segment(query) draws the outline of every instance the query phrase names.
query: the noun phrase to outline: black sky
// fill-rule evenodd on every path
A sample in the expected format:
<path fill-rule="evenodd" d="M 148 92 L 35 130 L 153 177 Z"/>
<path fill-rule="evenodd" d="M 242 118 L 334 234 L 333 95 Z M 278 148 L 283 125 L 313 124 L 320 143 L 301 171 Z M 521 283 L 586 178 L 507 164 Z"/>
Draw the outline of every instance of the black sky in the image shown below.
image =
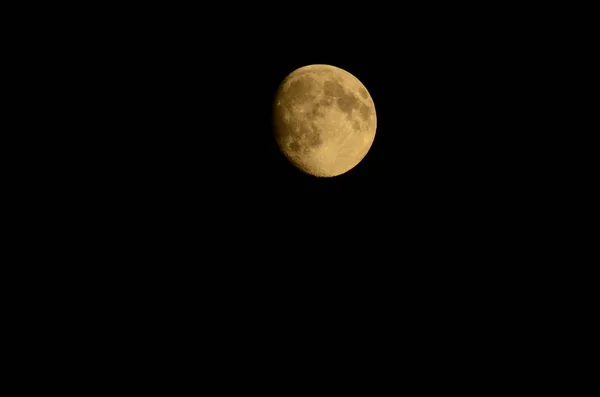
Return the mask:
<path fill-rule="evenodd" d="M 325 18 L 309 9 L 306 18 L 280 10 L 256 10 L 254 4 L 232 6 L 222 15 L 198 6 L 186 9 L 143 6 L 127 13 L 119 11 L 102 20 L 92 38 L 82 37 L 80 47 L 69 50 L 72 60 L 65 68 L 74 78 L 73 108 L 62 108 L 76 128 L 64 145 L 79 161 L 65 160 L 67 194 L 57 188 L 58 173 L 48 172 L 53 186 L 40 197 L 55 195 L 76 219 L 71 225 L 55 207 L 50 208 L 59 221 L 46 226 L 77 259 L 76 275 L 89 271 L 89 280 L 75 280 L 84 289 L 93 282 L 100 286 L 99 300 L 112 299 L 127 320 L 143 313 L 155 323 L 161 312 L 173 318 L 156 326 L 160 328 L 188 318 L 240 342 L 239 334 L 265 329 L 262 338 L 288 337 L 283 345 L 296 345 L 297 338 L 288 336 L 301 323 L 314 324 L 314 313 L 321 313 L 314 332 L 318 335 L 326 322 L 336 322 L 341 313 L 349 322 L 331 340 L 353 329 L 369 328 L 377 335 L 362 340 L 379 342 L 382 331 L 393 333 L 392 340 L 413 344 L 412 337 L 399 337 L 398 325 L 427 340 L 414 346 L 430 345 L 455 324 L 467 340 L 481 328 L 461 331 L 468 320 L 482 325 L 482 314 L 489 314 L 489 328 L 498 328 L 497 308 L 538 282 L 536 245 L 540 227 L 552 222 L 536 189 L 548 174 L 538 155 L 547 136 L 536 124 L 537 97 L 544 86 L 535 54 L 539 46 L 535 35 L 518 34 L 516 17 L 507 22 L 497 10 L 472 13 L 423 5 L 421 10 L 352 9 L 348 17 Z M 272 105 L 279 83 L 296 68 L 312 64 L 331 64 L 352 73 L 368 88 L 377 110 L 377 132 L 372 148 L 360 164 L 340 177 L 317 179 L 294 168 L 278 150 L 272 131 Z M 67 226 L 76 237 L 64 238 L 54 230 Z M 175 325 L 173 330 L 187 329 L 201 336 L 199 328 Z M 261 347 L 254 339 L 243 344 Z M 453 340 L 442 344 L 463 346 Z"/>
<path fill-rule="evenodd" d="M 539 252 L 554 252 L 542 230 L 551 230 L 554 210 L 537 187 L 555 177 L 544 158 L 561 156 L 558 151 L 546 152 L 544 145 L 552 136 L 540 126 L 540 97 L 553 90 L 536 59 L 545 31 L 527 31 L 532 19 L 522 9 L 428 4 L 409 6 L 392 2 L 386 11 L 371 4 L 337 6 L 331 16 L 322 9 L 325 3 L 238 3 L 177 5 L 149 3 L 77 13 L 85 29 L 67 27 L 65 37 L 36 36 L 49 50 L 38 55 L 31 73 L 51 87 L 25 93 L 43 104 L 49 116 L 31 113 L 26 119 L 42 120 L 41 141 L 49 160 L 34 168 L 45 184 L 23 178 L 23 184 L 35 186 L 30 207 L 14 212 L 27 232 L 44 236 L 45 246 L 31 239 L 19 254 L 39 253 L 43 260 L 21 267 L 52 290 L 35 305 L 60 292 L 68 303 L 48 307 L 51 316 L 74 302 L 82 309 L 67 313 L 86 340 L 80 346 L 119 346 L 108 362 L 132 362 L 118 359 L 136 343 L 147 366 L 157 361 L 157 341 L 187 356 L 184 360 L 160 360 L 169 364 L 205 357 L 193 347 L 213 346 L 221 360 L 254 368 L 265 358 L 287 373 L 286 359 L 304 356 L 311 370 L 334 345 L 349 358 L 360 344 L 387 357 L 360 362 L 388 365 L 389 357 L 396 357 L 428 378 L 423 384 L 441 382 L 405 355 L 408 348 L 424 363 L 463 370 L 454 358 L 465 358 L 490 373 L 479 357 L 510 355 L 510 366 L 530 348 L 510 354 L 511 337 L 531 346 L 543 334 L 525 329 L 545 305 L 553 315 L 557 306 L 535 288 L 561 289 L 541 278 L 549 269 Z M 272 131 L 272 105 L 279 83 L 296 68 L 317 63 L 335 65 L 353 74 L 368 88 L 376 106 L 378 126 L 372 149 L 358 166 L 339 177 L 319 179 L 296 170 L 278 150 Z M 55 319 L 40 328 L 55 328 L 71 337 Z M 25 213 L 38 211 L 45 215 L 30 222 Z M 85 329 L 101 330 L 100 337 L 88 337 Z M 60 284 L 44 279 L 44 271 L 60 279 Z M 472 359 L 464 354 L 469 344 L 477 354 Z M 83 298 L 92 294 L 98 310 Z M 271 347 L 278 355 L 266 356 L 264 347 Z M 84 314 L 92 315 L 89 324 L 81 321 Z M 26 132 L 25 141 L 38 139 Z"/>
<path fill-rule="evenodd" d="M 309 239 L 310 252 L 331 239 L 333 245 L 354 246 L 368 238 L 384 245 L 420 246 L 429 255 L 445 255 L 443 250 L 494 245 L 509 223 L 522 209 L 536 169 L 527 159 L 535 138 L 529 133 L 531 125 L 521 119 L 531 111 L 537 69 L 529 60 L 536 45 L 513 33 L 516 27 L 504 28 L 500 16 L 483 12 L 478 19 L 458 11 L 407 10 L 399 20 L 389 22 L 381 15 L 363 18 L 370 23 L 361 35 L 338 24 L 277 18 L 231 22 L 206 14 L 201 21 L 177 11 L 172 18 L 138 20 L 130 32 L 114 38 L 116 45 L 106 50 L 112 55 L 100 66 L 107 72 L 98 77 L 102 91 L 108 93 L 103 109 L 113 118 L 110 133 L 113 179 L 129 211 L 149 229 L 197 238 L 198 233 L 244 240 L 255 235 L 282 240 Z M 365 84 L 374 100 L 378 119 L 376 138 L 368 155 L 357 167 L 339 177 L 320 179 L 302 173 L 291 165 L 278 150 L 272 135 L 272 104 L 277 87 L 286 76 L 299 67 L 315 63 L 331 64 L 349 71 Z"/>
<path fill-rule="evenodd" d="M 218 48 L 206 48 L 201 41 L 187 41 L 180 46 L 170 43 L 148 52 L 150 65 L 136 65 L 143 70 L 130 70 L 135 96 L 131 109 L 140 120 L 139 132 L 129 131 L 136 138 L 129 142 L 156 172 L 164 173 L 163 183 L 177 182 L 179 188 L 188 183 L 199 189 L 203 184 L 209 190 L 238 190 L 241 196 L 256 194 L 259 190 L 276 197 L 278 189 L 291 189 L 292 196 L 320 192 L 360 201 L 383 192 L 419 202 L 440 199 L 446 202 L 456 195 L 469 194 L 488 188 L 500 169 L 510 170 L 510 154 L 502 158 L 501 149 L 518 146 L 514 130 L 521 127 L 506 125 L 521 110 L 506 98 L 510 90 L 510 79 L 493 54 L 477 50 L 482 41 L 458 45 L 423 39 L 423 48 L 399 42 L 396 49 L 383 42 L 365 54 L 343 48 L 330 48 L 317 50 L 288 48 L 284 52 L 274 44 L 254 47 L 252 38 L 246 42 L 226 42 Z M 320 179 L 305 175 L 291 166 L 277 150 L 272 137 L 271 108 L 276 89 L 285 76 L 298 67 L 316 63 L 336 65 L 356 75 L 368 88 L 375 102 L 378 118 L 376 139 L 368 156 L 354 169 L 338 178 Z"/>

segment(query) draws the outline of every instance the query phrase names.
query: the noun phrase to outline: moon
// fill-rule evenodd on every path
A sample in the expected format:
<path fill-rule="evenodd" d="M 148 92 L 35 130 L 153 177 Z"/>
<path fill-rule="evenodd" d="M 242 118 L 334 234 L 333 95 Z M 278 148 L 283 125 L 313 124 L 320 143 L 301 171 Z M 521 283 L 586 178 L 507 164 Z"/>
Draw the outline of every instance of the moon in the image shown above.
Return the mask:
<path fill-rule="evenodd" d="M 295 70 L 286 77 L 280 85 L 276 93 L 273 113 L 274 133 L 279 148 L 292 164 L 307 174 L 319 177 L 333 177 L 346 173 L 361 162 L 372 146 L 376 134 L 377 120 L 373 99 L 366 88 L 355 76 L 340 68 L 329 65 L 308 65 Z"/>

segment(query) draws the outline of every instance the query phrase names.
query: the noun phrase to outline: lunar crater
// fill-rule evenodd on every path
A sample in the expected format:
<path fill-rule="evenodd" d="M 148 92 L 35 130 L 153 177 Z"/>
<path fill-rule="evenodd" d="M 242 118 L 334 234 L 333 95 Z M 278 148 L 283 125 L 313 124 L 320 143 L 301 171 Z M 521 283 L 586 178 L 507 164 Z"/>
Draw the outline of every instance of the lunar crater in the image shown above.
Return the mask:
<path fill-rule="evenodd" d="M 301 148 L 300 144 L 296 141 L 292 141 L 290 144 L 290 150 L 294 152 L 298 152 L 302 149 Z"/>
<path fill-rule="evenodd" d="M 363 104 L 360 108 L 360 112 L 361 116 L 365 121 L 369 119 L 371 112 L 371 110 L 367 105 Z"/>
<path fill-rule="evenodd" d="M 344 95 L 344 89 L 342 85 L 335 81 L 325 81 L 323 87 L 324 94 L 327 96 L 334 97 Z"/>
<path fill-rule="evenodd" d="M 351 113 L 353 109 L 357 109 L 360 105 L 360 103 L 355 97 L 350 94 L 345 94 L 339 98 L 337 102 L 339 107 L 343 112 L 347 113 Z"/>
<path fill-rule="evenodd" d="M 313 90 L 316 84 L 313 79 L 308 78 L 298 79 L 291 82 L 287 91 L 290 99 L 301 102 L 305 102 L 310 100 L 314 98 Z"/>

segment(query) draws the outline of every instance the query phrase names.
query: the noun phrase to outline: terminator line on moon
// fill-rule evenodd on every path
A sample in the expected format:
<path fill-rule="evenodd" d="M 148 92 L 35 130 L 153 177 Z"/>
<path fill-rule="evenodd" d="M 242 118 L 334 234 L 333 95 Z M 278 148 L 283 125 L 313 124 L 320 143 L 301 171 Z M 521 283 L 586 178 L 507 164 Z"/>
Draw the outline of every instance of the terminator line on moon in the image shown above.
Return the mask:
<path fill-rule="evenodd" d="M 345 70 L 329 65 L 308 65 L 295 70 L 284 79 L 276 93 L 274 107 L 274 132 L 279 148 L 293 165 L 308 174 L 320 177 L 334 177 L 347 172 L 359 164 L 366 155 L 374 141 L 377 124 L 374 102 L 364 85 L 354 76 Z"/>

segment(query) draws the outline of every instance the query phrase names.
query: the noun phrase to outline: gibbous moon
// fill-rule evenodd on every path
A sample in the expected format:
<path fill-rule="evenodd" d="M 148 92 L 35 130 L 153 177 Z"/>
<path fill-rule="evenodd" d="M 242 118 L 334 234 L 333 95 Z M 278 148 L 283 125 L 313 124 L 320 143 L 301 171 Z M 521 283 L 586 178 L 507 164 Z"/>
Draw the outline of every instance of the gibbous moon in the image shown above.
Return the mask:
<path fill-rule="evenodd" d="M 319 177 L 333 177 L 343 174 L 355 167 L 366 155 L 374 141 L 377 124 L 374 102 L 364 85 L 355 77 L 345 70 L 329 65 L 309 65 L 295 70 L 284 79 L 277 92 L 274 105 L 274 131 L 276 140 L 280 149 L 292 164 L 306 173 Z"/>

